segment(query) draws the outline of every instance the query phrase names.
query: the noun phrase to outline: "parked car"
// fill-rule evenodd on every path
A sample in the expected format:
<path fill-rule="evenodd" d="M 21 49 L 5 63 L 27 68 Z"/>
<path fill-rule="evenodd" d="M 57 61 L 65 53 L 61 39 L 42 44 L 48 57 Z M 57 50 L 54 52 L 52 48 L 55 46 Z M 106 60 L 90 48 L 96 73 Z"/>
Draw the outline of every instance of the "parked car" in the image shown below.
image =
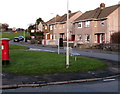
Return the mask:
<path fill-rule="evenodd" d="M 24 39 L 24 37 L 22 36 L 18 36 L 20 37 L 16 37 L 14 38 L 14 42 L 17 42 L 25 40 Z"/>

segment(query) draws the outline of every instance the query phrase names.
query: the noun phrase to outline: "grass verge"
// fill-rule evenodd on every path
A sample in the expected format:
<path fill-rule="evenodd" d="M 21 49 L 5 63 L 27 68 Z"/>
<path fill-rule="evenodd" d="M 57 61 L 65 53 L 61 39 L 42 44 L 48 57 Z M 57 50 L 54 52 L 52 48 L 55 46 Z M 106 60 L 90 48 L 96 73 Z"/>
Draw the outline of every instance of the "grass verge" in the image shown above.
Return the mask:
<path fill-rule="evenodd" d="M 102 69 L 106 67 L 107 65 L 103 62 L 99 60 L 90 58 L 82 57 L 77 56 L 77 60 L 75 62 L 74 57 L 70 57 L 70 66 L 67 70 L 65 67 L 65 55 L 61 54 L 58 55 L 57 53 L 42 52 L 34 51 L 27 51 L 15 50 L 11 50 L 10 53 L 10 65 L 6 66 L 3 66 L 3 71 L 17 74 L 25 74 L 32 75 L 30 74 L 34 75 L 45 74 L 62 73 L 66 73 L 79 72 L 84 72 Z"/>
<path fill-rule="evenodd" d="M 24 36 L 24 31 L 19 31 L 16 33 L 12 32 L 10 33 L 6 32 L 2 32 L 2 38 L 6 38 L 13 39 L 14 37 L 23 36 Z M 30 34 L 26 32 L 25 35 L 26 37 L 30 36 Z"/>
<path fill-rule="evenodd" d="M 21 49 L 29 49 L 29 47 L 23 46 L 18 45 L 10 44 L 9 48 L 11 49 L 9 50 L 15 50 L 18 49 L 16 50 Z"/>

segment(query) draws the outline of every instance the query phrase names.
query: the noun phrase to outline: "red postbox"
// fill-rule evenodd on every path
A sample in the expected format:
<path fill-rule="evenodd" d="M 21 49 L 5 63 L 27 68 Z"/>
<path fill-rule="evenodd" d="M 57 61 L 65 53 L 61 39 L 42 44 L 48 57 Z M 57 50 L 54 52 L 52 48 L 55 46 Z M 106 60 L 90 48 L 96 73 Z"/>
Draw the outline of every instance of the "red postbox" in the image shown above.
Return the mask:
<path fill-rule="evenodd" d="M 9 64 L 9 40 L 11 39 L 5 38 L 1 39 L 0 40 L 2 41 L 1 45 L 2 53 L 2 65 L 6 65 Z"/>

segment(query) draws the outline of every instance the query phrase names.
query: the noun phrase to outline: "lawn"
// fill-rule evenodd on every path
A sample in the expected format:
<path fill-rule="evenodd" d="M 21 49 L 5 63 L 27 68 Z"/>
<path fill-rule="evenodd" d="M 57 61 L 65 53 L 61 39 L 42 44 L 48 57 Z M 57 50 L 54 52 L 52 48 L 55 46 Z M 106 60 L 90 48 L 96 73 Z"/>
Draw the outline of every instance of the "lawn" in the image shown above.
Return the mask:
<path fill-rule="evenodd" d="M 11 44 L 9 46 L 10 50 L 16 50 L 25 49 L 29 49 L 29 47 L 17 45 Z"/>
<path fill-rule="evenodd" d="M 21 74 L 30 74 L 34 75 L 45 74 L 62 73 L 80 72 L 83 72 L 97 70 L 102 69 L 107 67 L 106 63 L 103 62 L 99 60 L 90 58 L 82 57 L 77 56 L 77 60 L 75 61 L 74 57 L 71 57 L 70 55 L 70 66 L 67 70 L 65 67 L 65 55 L 63 54 L 59 54 L 59 55 L 56 53 L 43 52 L 33 51 L 17 50 L 10 50 L 10 65 L 6 66 L 3 66 L 3 71 L 12 73 Z"/>
<path fill-rule="evenodd" d="M 17 33 L 11 32 L 13 33 L 3 32 L 2 33 L 2 38 L 6 38 L 13 39 L 14 37 L 23 36 L 24 36 L 24 31 L 18 31 Z M 25 33 L 26 38 L 27 37 L 31 35 L 29 33 Z"/>

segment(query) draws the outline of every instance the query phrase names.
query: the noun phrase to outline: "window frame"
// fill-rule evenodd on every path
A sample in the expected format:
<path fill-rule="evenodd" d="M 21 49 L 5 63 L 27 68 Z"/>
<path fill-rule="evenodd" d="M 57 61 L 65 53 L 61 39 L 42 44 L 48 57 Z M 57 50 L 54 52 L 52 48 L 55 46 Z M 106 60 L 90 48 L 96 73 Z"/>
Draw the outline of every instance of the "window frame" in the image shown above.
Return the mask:
<path fill-rule="evenodd" d="M 85 27 L 90 27 L 90 21 L 85 21 Z"/>
<path fill-rule="evenodd" d="M 80 34 L 79 36 L 78 34 L 78 39 L 81 40 L 82 40 L 82 34 Z"/>
<path fill-rule="evenodd" d="M 56 25 L 54 25 L 54 29 L 56 29 Z"/>
<path fill-rule="evenodd" d="M 50 30 L 53 30 L 53 26 L 51 24 L 50 26 Z"/>
<path fill-rule="evenodd" d="M 105 25 L 105 21 L 101 21 L 100 23 L 103 27 Z"/>
<path fill-rule="evenodd" d="M 79 22 L 78 24 L 78 28 L 82 28 L 82 22 Z"/>
<path fill-rule="evenodd" d="M 90 34 L 86 34 L 86 37 L 85 39 L 88 43 L 90 40 Z"/>

